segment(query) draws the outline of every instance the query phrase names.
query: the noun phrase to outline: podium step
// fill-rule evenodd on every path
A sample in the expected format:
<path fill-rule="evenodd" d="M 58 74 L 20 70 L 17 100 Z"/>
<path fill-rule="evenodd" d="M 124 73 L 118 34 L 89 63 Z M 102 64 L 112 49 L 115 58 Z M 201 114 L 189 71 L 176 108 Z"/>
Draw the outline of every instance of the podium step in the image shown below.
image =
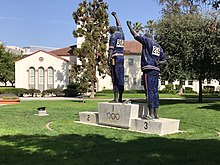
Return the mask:
<path fill-rule="evenodd" d="M 131 104 L 113 103 L 109 103 L 101 102 L 103 103 L 98 103 L 99 125 L 100 124 L 119 127 L 124 128 L 129 128 L 130 126 L 131 120 L 129 119 L 133 118 L 137 118 L 138 116 L 139 110 L 139 106 L 137 105 Z"/>
<path fill-rule="evenodd" d="M 95 124 L 99 123 L 98 112 L 79 112 L 80 122 L 88 123 L 92 123 Z"/>
<path fill-rule="evenodd" d="M 162 135 L 177 133 L 179 132 L 179 126 L 180 120 L 174 119 L 161 118 L 159 119 L 146 120 L 138 118 L 134 119 L 131 119 L 131 121 L 130 130 L 144 132 L 144 133 L 148 133 Z"/>

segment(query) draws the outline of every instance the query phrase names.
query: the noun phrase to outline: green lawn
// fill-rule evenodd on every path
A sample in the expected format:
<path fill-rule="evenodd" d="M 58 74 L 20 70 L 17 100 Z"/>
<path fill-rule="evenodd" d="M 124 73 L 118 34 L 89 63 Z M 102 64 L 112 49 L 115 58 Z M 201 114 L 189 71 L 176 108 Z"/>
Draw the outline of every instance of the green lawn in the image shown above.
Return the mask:
<path fill-rule="evenodd" d="M 160 100 L 161 105 L 159 112 L 161 117 L 180 119 L 180 130 L 185 131 L 177 134 L 163 136 L 153 135 L 114 129 L 98 127 L 80 124 L 73 122 L 79 120 L 79 111 L 97 111 L 97 101 L 91 100 L 84 103 L 67 100 L 63 101 L 23 101 L 17 105 L 0 106 L 0 165 L 8 164 L 27 165 L 33 164 L 48 165 L 146 165 L 144 164 L 155 165 L 160 164 L 164 165 L 179 164 L 215 165 L 220 163 L 220 139 L 219 135 L 220 129 L 220 101 L 211 101 L 203 103 L 198 103 L 195 101 L 188 101 Z M 50 116 L 40 117 L 36 116 L 37 110 L 39 106 L 46 106 L 47 112 Z M 48 130 L 45 125 L 51 121 L 50 127 L 55 131 Z"/>

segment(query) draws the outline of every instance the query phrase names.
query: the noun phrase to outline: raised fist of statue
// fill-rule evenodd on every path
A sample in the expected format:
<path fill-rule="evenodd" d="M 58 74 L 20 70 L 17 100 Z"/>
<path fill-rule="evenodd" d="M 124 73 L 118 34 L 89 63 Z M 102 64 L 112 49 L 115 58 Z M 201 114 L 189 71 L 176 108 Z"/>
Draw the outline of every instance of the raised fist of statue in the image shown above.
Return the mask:
<path fill-rule="evenodd" d="M 131 26 L 131 21 L 127 21 L 127 25 L 130 26 Z"/>
<path fill-rule="evenodd" d="M 116 12 L 114 12 L 110 13 L 114 16 L 116 16 Z"/>

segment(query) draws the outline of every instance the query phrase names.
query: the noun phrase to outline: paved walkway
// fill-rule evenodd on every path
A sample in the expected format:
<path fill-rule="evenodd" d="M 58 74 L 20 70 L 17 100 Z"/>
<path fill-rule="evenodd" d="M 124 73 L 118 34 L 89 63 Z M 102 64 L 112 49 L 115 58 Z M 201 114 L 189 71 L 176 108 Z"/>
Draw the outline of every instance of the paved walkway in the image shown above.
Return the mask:
<path fill-rule="evenodd" d="M 87 100 L 107 100 L 107 101 L 112 99 L 106 99 L 92 98 L 84 98 L 70 97 L 20 97 L 21 102 L 22 101 L 26 101 L 39 100 L 74 100 L 72 101 L 77 100 L 75 101 L 82 100 L 80 101 Z"/>
<path fill-rule="evenodd" d="M 80 101 L 87 100 L 104 100 L 109 101 L 113 99 L 109 99 L 95 98 L 85 98 L 69 97 L 20 97 L 20 100 L 23 101 L 27 101 L 42 100 L 71 100 L 75 101 L 73 100 L 77 101 L 82 100 Z M 160 100 L 198 100 L 198 98 L 160 98 Z M 220 101 L 220 97 L 218 98 L 203 98 L 203 100 L 213 100 Z M 143 99 L 143 100 L 146 98 L 130 98 L 133 100 L 139 99 Z M 125 100 L 128 99 L 127 97 Z"/>

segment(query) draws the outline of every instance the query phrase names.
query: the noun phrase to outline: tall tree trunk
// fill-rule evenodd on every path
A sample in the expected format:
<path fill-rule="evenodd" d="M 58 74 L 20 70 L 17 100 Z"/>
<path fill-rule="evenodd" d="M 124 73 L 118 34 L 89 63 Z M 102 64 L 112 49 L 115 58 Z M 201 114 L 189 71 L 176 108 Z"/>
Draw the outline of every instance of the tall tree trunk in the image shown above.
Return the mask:
<path fill-rule="evenodd" d="M 94 92 L 95 88 L 95 81 L 93 79 L 91 82 L 91 94 L 90 98 L 94 98 L 95 97 L 94 93 L 96 92 Z"/>
<path fill-rule="evenodd" d="M 183 95 L 183 88 L 182 83 L 182 79 L 178 80 L 180 81 L 179 84 L 179 93 L 177 94 L 182 95 Z"/>
<path fill-rule="evenodd" d="M 198 100 L 201 104 L 202 100 L 202 78 L 199 78 L 199 100 Z"/>

